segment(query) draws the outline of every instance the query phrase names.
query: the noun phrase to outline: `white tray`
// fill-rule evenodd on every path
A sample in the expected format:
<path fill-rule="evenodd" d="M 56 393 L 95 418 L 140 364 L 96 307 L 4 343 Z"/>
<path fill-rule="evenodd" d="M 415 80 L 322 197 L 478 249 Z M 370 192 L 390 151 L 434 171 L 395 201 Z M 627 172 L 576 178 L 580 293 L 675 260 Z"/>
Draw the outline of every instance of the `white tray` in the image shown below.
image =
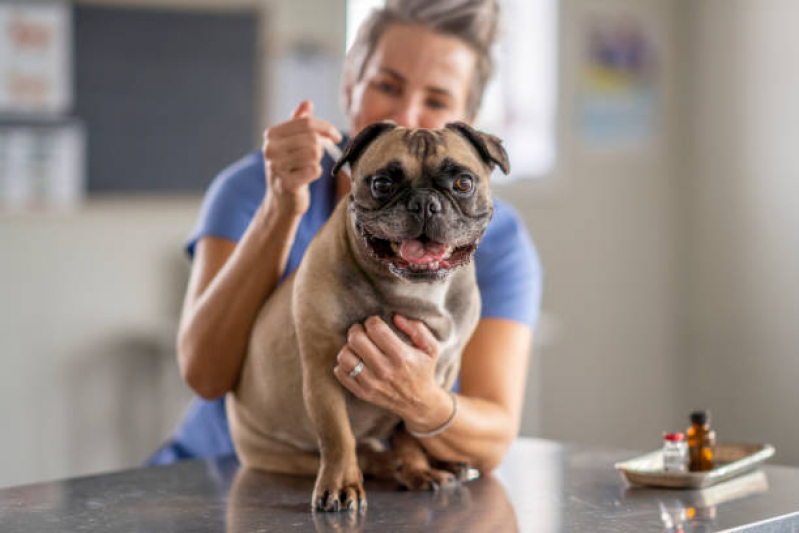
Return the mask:
<path fill-rule="evenodd" d="M 657 451 L 615 464 L 615 468 L 620 471 L 625 479 L 631 484 L 650 486 L 683 489 L 698 489 L 710 486 L 752 470 L 757 467 L 773 455 L 775 451 L 774 447 L 768 444 L 720 444 L 715 447 L 715 461 L 718 466 L 712 470 L 703 472 L 668 472 L 663 470 L 663 458 L 661 449 Z"/>

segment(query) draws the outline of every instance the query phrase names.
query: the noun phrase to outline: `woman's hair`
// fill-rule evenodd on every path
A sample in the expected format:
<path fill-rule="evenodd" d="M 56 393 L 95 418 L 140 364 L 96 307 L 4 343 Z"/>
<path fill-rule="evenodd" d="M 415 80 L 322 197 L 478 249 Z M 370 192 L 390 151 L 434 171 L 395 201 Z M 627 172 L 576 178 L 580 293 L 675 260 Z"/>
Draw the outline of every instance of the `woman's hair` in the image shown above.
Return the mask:
<path fill-rule="evenodd" d="M 476 65 L 470 85 L 466 109 L 467 115 L 472 118 L 477 114 L 485 87 L 493 71 L 493 63 L 491 49 L 496 36 L 499 17 L 499 7 L 496 0 L 386 0 L 385 6 L 372 12 L 360 26 L 355 39 L 346 56 L 344 72 L 345 87 L 353 85 L 362 78 L 367 63 L 380 39 L 390 25 L 399 23 L 417 25 L 437 33 L 455 37 L 466 43 L 476 52 Z"/>

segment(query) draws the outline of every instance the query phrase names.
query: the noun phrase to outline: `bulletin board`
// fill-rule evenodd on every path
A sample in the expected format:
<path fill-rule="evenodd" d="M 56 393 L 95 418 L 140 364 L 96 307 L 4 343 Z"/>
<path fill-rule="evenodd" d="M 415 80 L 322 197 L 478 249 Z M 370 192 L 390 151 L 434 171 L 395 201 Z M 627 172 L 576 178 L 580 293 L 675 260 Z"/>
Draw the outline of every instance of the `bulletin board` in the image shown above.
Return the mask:
<path fill-rule="evenodd" d="M 75 115 L 85 125 L 86 145 L 87 191 L 89 195 L 100 193 L 179 193 L 203 191 L 215 174 L 255 146 L 258 17 L 256 13 L 105 7 L 77 4 L 74 9 L 74 46 Z"/>

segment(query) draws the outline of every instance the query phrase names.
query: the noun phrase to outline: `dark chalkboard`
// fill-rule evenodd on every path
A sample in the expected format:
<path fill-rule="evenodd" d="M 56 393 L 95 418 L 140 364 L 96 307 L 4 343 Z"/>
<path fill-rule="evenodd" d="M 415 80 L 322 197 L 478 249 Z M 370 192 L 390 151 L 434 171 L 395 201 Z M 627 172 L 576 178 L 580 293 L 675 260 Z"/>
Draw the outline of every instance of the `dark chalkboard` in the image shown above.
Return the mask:
<path fill-rule="evenodd" d="M 255 139 L 257 20 L 255 13 L 237 13 L 76 6 L 74 13 L 75 33 L 75 115 L 86 124 L 88 192 L 183 192 L 204 190 L 213 175 L 252 148 Z"/>

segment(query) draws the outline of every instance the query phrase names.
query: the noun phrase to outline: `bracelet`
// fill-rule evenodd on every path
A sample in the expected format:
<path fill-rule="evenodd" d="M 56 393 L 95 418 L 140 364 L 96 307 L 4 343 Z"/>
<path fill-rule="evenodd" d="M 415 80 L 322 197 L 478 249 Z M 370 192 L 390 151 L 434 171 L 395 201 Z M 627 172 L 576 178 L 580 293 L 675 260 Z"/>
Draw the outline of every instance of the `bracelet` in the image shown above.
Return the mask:
<path fill-rule="evenodd" d="M 446 422 L 445 422 L 439 427 L 430 431 L 424 432 L 417 432 L 412 430 L 406 426 L 406 431 L 412 436 L 416 438 L 428 438 L 439 434 L 446 430 L 453 422 L 458 412 L 458 403 L 456 395 L 450 391 L 450 394 L 453 406 L 452 413 Z"/>

